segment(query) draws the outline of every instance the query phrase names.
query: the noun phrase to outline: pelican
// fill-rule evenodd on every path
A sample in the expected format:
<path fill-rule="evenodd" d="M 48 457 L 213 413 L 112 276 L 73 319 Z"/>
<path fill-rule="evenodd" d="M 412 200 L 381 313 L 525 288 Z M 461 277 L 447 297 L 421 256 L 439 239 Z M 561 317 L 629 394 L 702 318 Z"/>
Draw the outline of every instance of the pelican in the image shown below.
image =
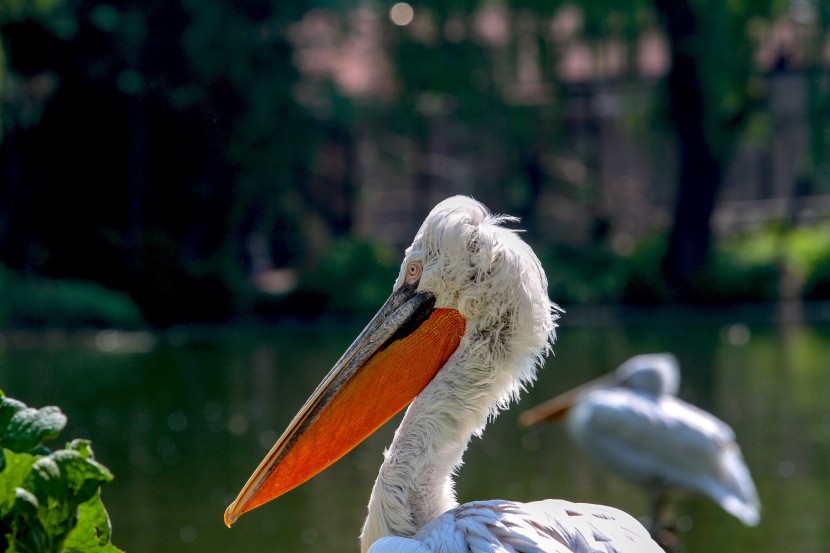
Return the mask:
<path fill-rule="evenodd" d="M 652 497 L 652 535 L 660 535 L 670 496 L 677 490 L 688 490 L 707 496 L 747 526 L 759 524 L 761 507 L 756 488 L 731 428 L 713 415 L 677 398 L 680 376 L 677 360 L 671 353 L 635 355 L 618 367 L 616 371 L 554 398 L 520 415 L 519 423 L 524 426 L 565 417 L 568 430 L 575 442 L 587 455 L 621 476 L 646 488 Z"/>
<path fill-rule="evenodd" d="M 555 500 L 521 503 L 501 499 L 457 504 L 452 480 L 471 437 L 480 435 L 488 422 L 535 379 L 536 368 L 551 348 L 560 309 L 547 297 L 547 280 L 537 257 L 515 232 L 501 225 L 515 218 L 491 215 L 481 203 L 458 195 L 440 202 L 426 218 L 405 255 L 391 296 L 330 371 L 244 485 L 223 516 L 229 527 L 240 515 L 296 487 L 328 467 L 404 407 L 409 406 L 387 451 L 371 494 L 360 540 L 363 553 L 493 552 L 538 553 L 594 552 L 647 553 L 661 551 L 641 524 L 628 515 L 614 508 Z"/>

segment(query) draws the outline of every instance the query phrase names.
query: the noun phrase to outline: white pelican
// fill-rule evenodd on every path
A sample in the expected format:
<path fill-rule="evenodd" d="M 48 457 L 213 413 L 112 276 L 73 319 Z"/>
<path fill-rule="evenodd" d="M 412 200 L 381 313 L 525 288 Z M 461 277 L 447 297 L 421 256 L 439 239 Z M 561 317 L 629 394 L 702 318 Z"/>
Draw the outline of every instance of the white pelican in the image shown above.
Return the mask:
<path fill-rule="evenodd" d="M 535 377 L 536 368 L 553 343 L 559 308 L 547 298 L 547 279 L 535 254 L 514 232 L 499 225 L 510 218 L 491 215 L 482 204 L 459 195 L 439 203 L 427 217 L 407 251 L 390 298 L 326 376 L 226 510 L 225 521 L 229 526 L 242 514 L 294 488 L 326 468 L 411 402 L 385 456 L 369 501 L 368 514 L 360 539 L 363 553 L 482 552 L 605 552 L 656 553 L 661 551 L 639 522 L 621 511 L 607 507 L 550 500 L 522 504 L 501 499 L 457 505 L 452 479 L 469 441 Z"/>
<path fill-rule="evenodd" d="M 680 376 L 676 359 L 671 353 L 638 355 L 628 360 L 612 373 L 565 393 L 521 414 L 519 423 L 526 426 L 565 416 L 568 430 L 575 442 L 588 456 L 627 479 L 646 487 L 653 498 L 652 531 L 655 535 L 662 531 L 662 519 L 671 493 L 677 490 L 690 490 L 707 496 L 748 526 L 757 525 L 760 519 L 760 503 L 756 489 L 732 430 L 727 424 L 710 414 L 677 398 Z"/>

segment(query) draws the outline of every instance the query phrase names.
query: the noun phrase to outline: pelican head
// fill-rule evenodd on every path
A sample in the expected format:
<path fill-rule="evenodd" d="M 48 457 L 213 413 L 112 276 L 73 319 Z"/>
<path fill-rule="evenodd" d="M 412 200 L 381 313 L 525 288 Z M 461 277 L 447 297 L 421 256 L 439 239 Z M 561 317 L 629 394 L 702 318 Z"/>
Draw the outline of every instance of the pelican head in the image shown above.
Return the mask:
<path fill-rule="evenodd" d="M 534 378 L 536 367 L 553 343 L 559 308 L 548 299 L 546 276 L 535 253 L 514 231 L 501 225 L 505 222 L 516 221 L 514 217 L 493 215 L 480 203 L 468 197 L 454 196 L 438 204 L 427 217 L 406 252 L 395 287 L 403 286 L 412 265 L 423 266 L 419 287 L 420 293 L 434 295 L 436 307 L 457 311 L 466 323 L 466 334 L 459 356 L 474 358 L 476 353 L 468 350 L 487 344 L 488 363 L 494 370 L 487 374 L 478 374 L 480 385 L 490 379 L 503 379 L 503 384 L 493 387 L 500 395 L 492 405 L 503 406 L 520 390 L 521 386 Z M 467 371 L 473 370 L 468 362 Z"/>
<path fill-rule="evenodd" d="M 657 353 L 653 354 L 643 354 L 632 357 L 619 366 L 616 370 L 616 377 L 620 385 L 627 388 L 648 393 L 654 396 L 667 395 L 677 396 L 680 379 L 680 372 L 676 357 L 668 353 Z"/>
<path fill-rule="evenodd" d="M 390 298 L 329 372 L 225 512 L 225 523 L 230 525 L 242 514 L 305 482 L 340 458 L 418 396 L 404 421 L 419 404 L 420 423 L 440 420 L 428 433 L 428 445 L 446 440 L 461 442 L 460 451 L 438 455 L 451 466 L 430 467 L 421 472 L 450 472 L 458 464 L 469 435 L 480 433 L 489 418 L 505 407 L 535 375 L 536 366 L 552 346 L 558 309 L 547 297 L 547 281 L 538 258 L 516 232 L 501 225 L 513 218 L 493 215 L 481 204 L 471 198 L 456 196 L 439 203 L 426 218 L 406 252 Z M 427 463 L 436 460 L 423 453 L 415 463 Z"/>

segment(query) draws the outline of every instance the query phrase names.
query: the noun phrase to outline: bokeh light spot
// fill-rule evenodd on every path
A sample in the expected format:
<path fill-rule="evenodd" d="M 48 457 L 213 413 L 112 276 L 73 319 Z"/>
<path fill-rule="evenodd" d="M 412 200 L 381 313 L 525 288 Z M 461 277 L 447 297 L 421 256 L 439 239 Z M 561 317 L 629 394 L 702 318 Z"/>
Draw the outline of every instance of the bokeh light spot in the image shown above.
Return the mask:
<path fill-rule="evenodd" d="M 172 430 L 177 432 L 185 430 L 187 428 L 188 424 L 187 416 L 181 412 L 177 411 L 172 413 L 168 416 L 168 427 Z"/>
<path fill-rule="evenodd" d="M 179 533 L 181 541 L 188 544 L 192 543 L 196 540 L 197 536 L 197 531 L 194 527 L 190 525 L 186 525 L 181 528 Z"/>
<path fill-rule="evenodd" d="M 693 525 L 693 520 L 687 515 L 682 515 L 677 518 L 675 524 L 677 530 L 682 532 L 686 532 L 690 531 Z"/>
<path fill-rule="evenodd" d="M 389 17 L 394 24 L 401 26 L 405 26 L 412 22 L 414 18 L 414 10 L 410 4 L 403 2 L 395 3 L 390 10 Z"/>
<path fill-rule="evenodd" d="M 747 325 L 740 323 L 736 323 L 725 327 L 722 331 L 722 341 L 734 346 L 744 346 L 751 340 L 751 332 Z"/>
<path fill-rule="evenodd" d="M 235 414 L 228 419 L 228 428 L 231 433 L 237 435 L 241 435 L 246 433 L 248 429 L 249 423 L 248 419 L 246 416 L 239 414 Z"/>
<path fill-rule="evenodd" d="M 304 528 L 301 533 L 301 539 L 305 545 L 310 545 L 314 544 L 317 540 L 318 536 L 318 532 L 313 528 Z"/>

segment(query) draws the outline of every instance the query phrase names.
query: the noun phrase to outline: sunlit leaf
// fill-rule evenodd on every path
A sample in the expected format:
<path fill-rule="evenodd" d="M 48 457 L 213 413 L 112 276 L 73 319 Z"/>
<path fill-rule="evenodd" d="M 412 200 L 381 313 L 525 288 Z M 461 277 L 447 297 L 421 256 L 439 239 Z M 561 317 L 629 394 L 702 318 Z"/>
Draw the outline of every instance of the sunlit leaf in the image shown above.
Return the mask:
<path fill-rule="evenodd" d="M 6 461 L 4 469 L 0 473 L 0 517 L 4 517 L 15 505 L 16 497 L 16 491 L 23 483 L 30 471 L 32 466 L 37 458 L 33 455 L 22 453 L 15 453 L 4 449 L 4 457 Z"/>
<path fill-rule="evenodd" d="M 27 407 L 20 402 L 6 397 L 0 397 L 0 446 L 18 452 L 30 452 L 44 441 L 55 438 L 66 425 L 66 418 L 59 408 L 54 406 L 49 406 L 38 409 Z"/>
<path fill-rule="evenodd" d="M 96 493 L 94 497 L 79 506 L 78 523 L 69 535 L 64 543 L 64 553 L 107 553 L 120 551 L 110 543 L 110 534 L 111 530 L 109 517 L 100 498 L 100 493 Z"/>

